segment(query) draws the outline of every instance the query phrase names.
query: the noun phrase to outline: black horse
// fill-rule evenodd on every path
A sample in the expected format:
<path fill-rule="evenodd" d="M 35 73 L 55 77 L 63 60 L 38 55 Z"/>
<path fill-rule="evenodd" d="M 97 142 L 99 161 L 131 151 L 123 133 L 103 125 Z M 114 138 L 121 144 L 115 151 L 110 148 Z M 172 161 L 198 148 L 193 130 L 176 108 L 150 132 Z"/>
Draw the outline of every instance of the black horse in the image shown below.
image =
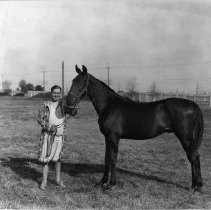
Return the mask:
<path fill-rule="evenodd" d="M 138 139 L 136 140 L 150 139 L 166 132 L 170 133 L 173 132 L 179 139 L 191 165 L 192 177 L 192 187 L 194 191 L 200 191 L 202 186 L 202 180 L 199 155 L 198 150 L 202 140 L 204 126 L 202 113 L 198 105 L 192 101 L 180 98 L 170 98 L 153 102 L 145 103 L 134 102 L 126 97 L 122 97 L 104 83 L 97 79 L 87 72 L 87 68 L 84 66 L 80 69 L 76 66 L 76 72 L 79 74 L 73 79 L 71 88 L 66 98 L 67 105 L 75 107 L 74 111 L 82 95 L 86 92 L 92 102 L 95 109 L 99 117 L 98 121 L 100 129 L 105 138 L 106 145 L 105 158 L 105 171 L 101 181 L 102 187 L 115 185 L 116 181 L 116 166 L 119 140 L 122 138 L 127 139 Z M 109 179 L 109 171 L 111 171 L 110 180 Z"/>

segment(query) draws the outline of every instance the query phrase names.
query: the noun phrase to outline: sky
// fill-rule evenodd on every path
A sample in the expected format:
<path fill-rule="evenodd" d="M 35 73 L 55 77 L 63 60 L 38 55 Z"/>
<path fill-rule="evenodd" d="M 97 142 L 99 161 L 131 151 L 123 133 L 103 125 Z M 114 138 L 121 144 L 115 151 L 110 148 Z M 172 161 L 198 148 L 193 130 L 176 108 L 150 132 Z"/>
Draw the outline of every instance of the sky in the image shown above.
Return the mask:
<path fill-rule="evenodd" d="M 157 88 L 163 92 L 176 91 L 194 93 L 198 84 L 199 90 L 211 92 L 211 1 L 185 0 L 91 0 L 49 0 L 43 1 L 39 0 L 21 1 L 16 0 L 4 1 L 0 0 L 0 69 L 1 79 L 12 81 L 12 88 L 16 89 L 20 80 L 23 79 L 35 85 L 43 83 L 43 71 L 45 71 L 46 89 L 49 90 L 52 85 L 57 84 L 61 85 L 61 64 L 64 60 L 65 72 L 65 89 L 68 90 L 76 73 L 74 68 L 75 64 L 86 66 L 90 74 L 104 81 L 107 79 L 107 66 L 110 71 L 111 87 L 116 90 L 125 90 L 128 79 L 135 78 L 138 91 L 148 91 L 154 81 Z"/>

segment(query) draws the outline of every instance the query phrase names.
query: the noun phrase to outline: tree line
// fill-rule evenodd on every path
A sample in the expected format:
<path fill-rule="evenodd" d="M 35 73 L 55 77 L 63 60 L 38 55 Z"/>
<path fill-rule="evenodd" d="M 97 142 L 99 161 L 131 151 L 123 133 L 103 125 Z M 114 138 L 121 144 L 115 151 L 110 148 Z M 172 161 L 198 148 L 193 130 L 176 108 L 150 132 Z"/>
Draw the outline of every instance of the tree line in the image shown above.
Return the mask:
<path fill-rule="evenodd" d="M 132 77 L 128 79 L 127 78 L 126 85 L 126 92 L 127 92 L 129 97 L 133 98 L 134 95 L 138 92 L 137 87 L 137 78 L 133 77 Z M 152 85 L 149 87 L 149 91 L 147 92 L 151 93 L 151 94 L 153 97 L 160 94 L 161 92 L 158 87 L 156 83 L 153 81 Z"/>
<path fill-rule="evenodd" d="M 44 89 L 45 88 L 40 85 L 36 85 L 35 87 L 32 83 L 27 83 L 23 78 L 21 81 L 20 79 L 19 86 L 21 91 L 25 93 L 28 91 L 43 91 Z"/>
<path fill-rule="evenodd" d="M 25 82 L 27 81 L 23 79 L 19 81 L 17 89 L 18 90 L 23 91 L 21 92 L 26 93 L 28 91 L 32 90 L 39 91 L 43 91 L 44 89 L 45 88 L 40 85 L 34 85 L 31 83 Z M 4 93 L 9 93 L 11 92 L 11 88 L 10 88 L 12 84 L 12 82 L 8 80 L 4 80 L 6 81 L 3 81 L 2 85 L 2 89 Z"/>

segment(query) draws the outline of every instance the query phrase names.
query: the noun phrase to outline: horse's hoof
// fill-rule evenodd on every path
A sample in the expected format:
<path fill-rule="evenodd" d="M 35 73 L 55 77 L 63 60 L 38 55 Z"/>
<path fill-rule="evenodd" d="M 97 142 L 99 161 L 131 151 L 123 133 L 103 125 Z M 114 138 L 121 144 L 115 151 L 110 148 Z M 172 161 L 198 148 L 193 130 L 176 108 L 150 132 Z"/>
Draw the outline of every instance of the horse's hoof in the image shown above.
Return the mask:
<path fill-rule="evenodd" d="M 109 183 L 107 182 L 106 182 L 102 180 L 101 180 L 100 184 L 102 189 L 104 187 Z"/>
<path fill-rule="evenodd" d="M 105 192 L 113 190 L 115 186 L 110 184 L 106 184 L 102 187 L 102 191 Z"/>
<path fill-rule="evenodd" d="M 202 194 L 202 188 L 198 186 L 195 186 L 191 188 L 190 192 L 191 196 L 194 195 L 194 196 L 198 196 Z"/>
<path fill-rule="evenodd" d="M 111 186 L 108 184 L 104 184 L 102 188 L 101 188 L 103 192 L 106 192 L 111 190 Z"/>
<path fill-rule="evenodd" d="M 102 183 L 100 182 L 98 182 L 94 184 L 94 186 L 95 188 L 100 187 L 102 187 Z"/>
<path fill-rule="evenodd" d="M 115 181 L 111 181 L 108 183 L 112 186 L 115 186 L 116 185 L 116 181 L 114 182 Z"/>
<path fill-rule="evenodd" d="M 106 188 L 108 184 L 109 183 L 102 183 L 101 181 L 101 188 L 102 190 Z"/>

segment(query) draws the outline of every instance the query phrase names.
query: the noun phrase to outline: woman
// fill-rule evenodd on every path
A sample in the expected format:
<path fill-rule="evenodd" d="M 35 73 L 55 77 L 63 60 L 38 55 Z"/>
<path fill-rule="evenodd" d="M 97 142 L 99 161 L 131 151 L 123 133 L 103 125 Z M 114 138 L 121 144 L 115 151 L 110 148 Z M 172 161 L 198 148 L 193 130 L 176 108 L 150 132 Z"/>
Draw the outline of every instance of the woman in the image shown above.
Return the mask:
<path fill-rule="evenodd" d="M 45 189 L 47 185 L 47 181 L 49 169 L 49 162 L 52 161 L 55 163 L 56 177 L 56 182 L 60 187 L 65 187 L 61 179 L 61 155 L 63 144 L 65 127 L 66 123 L 66 119 L 63 108 L 60 103 L 61 95 L 61 86 L 56 85 L 51 88 L 51 100 L 45 102 L 39 110 L 38 117 L 38 122 L 42 127 L 39 152 L 38 156 L 38 160 L 43 163 L 43 178 L 42 182 L 40 186 L 41 189 Z"/>

